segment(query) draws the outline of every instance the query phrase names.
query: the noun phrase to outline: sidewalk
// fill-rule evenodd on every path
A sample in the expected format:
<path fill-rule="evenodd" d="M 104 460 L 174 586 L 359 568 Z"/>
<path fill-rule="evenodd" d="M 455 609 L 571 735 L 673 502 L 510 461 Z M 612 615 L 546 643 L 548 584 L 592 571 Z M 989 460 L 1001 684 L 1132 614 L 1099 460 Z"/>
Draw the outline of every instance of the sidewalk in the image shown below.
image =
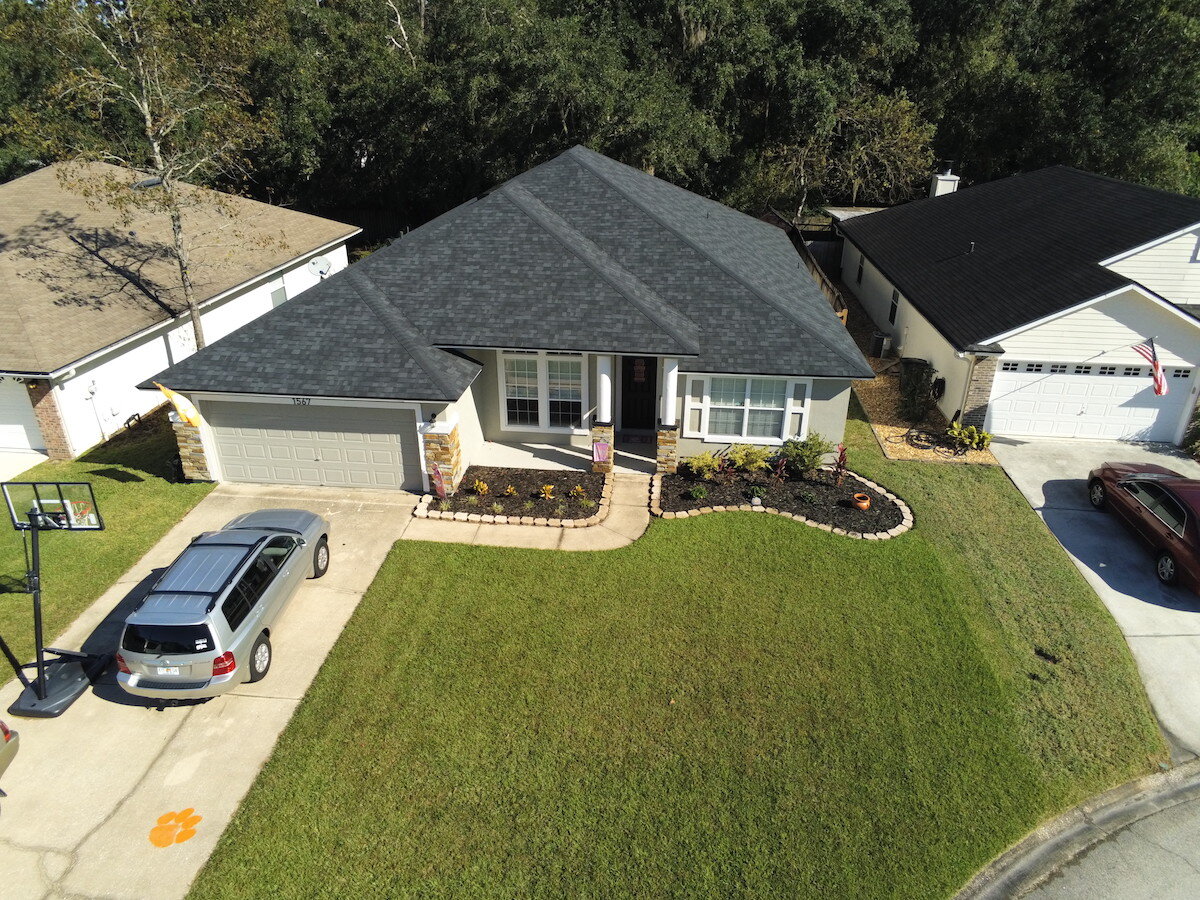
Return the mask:
<path fill-rule="evenodd" d="M 601 523 L 584 528 L 566 528 L 524 525 L 502 525 L 414 518 L 402 535 L 402 539 L 533 549 L 573 551 L 598 551 L 615 549 L 629 545 L 644 533 L 650 521 L 649 506 L 650 476 L 635 474 L 617 474 L 609 513 Z"/>

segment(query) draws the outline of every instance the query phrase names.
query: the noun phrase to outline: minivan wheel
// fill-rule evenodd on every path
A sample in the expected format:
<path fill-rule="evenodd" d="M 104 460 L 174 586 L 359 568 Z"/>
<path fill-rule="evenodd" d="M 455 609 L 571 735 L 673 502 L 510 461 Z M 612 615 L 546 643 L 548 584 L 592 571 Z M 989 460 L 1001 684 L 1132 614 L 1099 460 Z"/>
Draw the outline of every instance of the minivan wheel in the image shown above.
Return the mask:
<path fill-rule="evenodd" d="M 272 658 L 272 648 L 267 634 L 264 632 L 258 637 L 250 653 L 249 674 L 248 682 L 253 683 L 262 680 L 269 671 Z"/>
<path fill-rule="evenodd" d="M 1089 500 L 1095 509 L 1103 509 L 1106 503 L 1106 490 L 1103 483 L 1098 480 L 1093 480 L 1089 486 L 1088 491 Z"/>
<path fill-rule="evenodd" d="M 1175 583 L 1177 578 L 1177 570 L 1176 563 L 1172 555 L 1168 551 L 1164 551 L 1159 554 L 1156 563 L 1156 572 L 1158 579 L 1164 584 L 1171 585 Z"/>
<path fill-rule="evenodd" d="M 330 553 L 327 538 L 323 536 L 318 542 L 314 550 L 313 559 L 313 571 L 312 578 L 320 578 L 327 572 L 330 560 Z"/>

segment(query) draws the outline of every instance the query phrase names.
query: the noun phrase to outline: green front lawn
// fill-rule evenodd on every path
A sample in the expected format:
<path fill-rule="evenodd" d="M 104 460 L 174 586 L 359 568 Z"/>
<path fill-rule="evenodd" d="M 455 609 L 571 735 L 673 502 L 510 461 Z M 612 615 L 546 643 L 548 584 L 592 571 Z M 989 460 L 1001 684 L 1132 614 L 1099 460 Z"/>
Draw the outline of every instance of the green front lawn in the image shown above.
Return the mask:
<path fill-rule="evenodd" d="M 170 461 L 177 451 L 172 431 L 161 413 L 73 462 L 44 462 L 11 480 L 29 481 L 91 481 L 107 529 L 101 532 L 77 533 L 49 532 L 41 535 L 44 637 L 49 643 L 157 542 L 189 510 L 213 488 L 210 484 L 172 484 Z M 0 633 L 23 662 L 33 658 L 32 602 L 23 590 L 27 567 L 22 535 L 12 529 L 6 510 L 0 509 Z M 7 664 L 0 658 L 0 669 L 7 671 Z"/>
<path fill-rule="evenodd" d="M 1088 795 L 1150 770 L 1166 755 L 1129 654 L 1116 627 L 1041 523 L 998 469 L 884 461 L 865 422 L 853 421 L 849 433 L 852 466 L 908 498 L 917 516 L 917 530 L 886 543 L 847 540 L 775 516 L 737 513 L 654 523 L 645 537 L 619 552 L 568 554 L 398 542 L 193 889 L 193 897 L 428 896 L 692 896 L 933 897 L 949 895 L 988 859 L 1041 820 Z"/>

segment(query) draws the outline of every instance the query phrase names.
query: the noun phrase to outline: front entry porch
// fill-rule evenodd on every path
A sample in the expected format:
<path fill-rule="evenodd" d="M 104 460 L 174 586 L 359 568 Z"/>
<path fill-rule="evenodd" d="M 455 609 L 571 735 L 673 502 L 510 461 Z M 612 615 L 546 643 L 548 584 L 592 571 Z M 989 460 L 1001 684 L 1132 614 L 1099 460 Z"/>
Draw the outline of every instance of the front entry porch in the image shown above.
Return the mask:
<path fill-rule="evenodd" d="M 565 445 L 524 442 L 507 442 L 485 441 L 473 462 L 481 465 L 504 468 L 592 471 L 592 457 L 589 449 Z M 652 474 L 656 471 L 655 442 L 626 444 L 618 440 L 616 450 L 614 471 L 623 474 Z"/>

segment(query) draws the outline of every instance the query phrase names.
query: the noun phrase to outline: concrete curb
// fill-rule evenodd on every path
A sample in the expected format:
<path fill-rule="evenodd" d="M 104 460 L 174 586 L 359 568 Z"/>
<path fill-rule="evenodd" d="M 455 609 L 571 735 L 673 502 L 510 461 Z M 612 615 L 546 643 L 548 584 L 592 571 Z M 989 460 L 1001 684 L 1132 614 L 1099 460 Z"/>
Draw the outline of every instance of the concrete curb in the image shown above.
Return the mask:
<path fill-rule="evenodd" d="M 1184 802 L 1200 799 L 1200 760 L 1194 760 L 1167 771 L 1145 776 L 1088 799 L 1055 819 L 1040 826 L 977 873 L 955 896 L 955 900 L 1008 900 L 1034 889 L 1053 875 L 1062 867 L 1103 841 L 1139 821 Z"/>
<path fill-rule="evenodd" d="M 902 514 L 902 522 L 890 530 L 868 533 L 850 531 L 812 520 L 804 516 L 773 508 L 748 504 L 733 506 L 718 506 L 673 512 L 663 510 L 660 502 L 662 474 L 652 476 L 651 488 L 650 511 L 653 516 L 669 519 L 693 517 L 705 514 L 734 511 L 762 512 L 773 514 L 841 536 L 867 540 L 886 540 L 909 531 L 914 526 L 914 517 L 910 507 L 901 499 L 880 485 L 852 472 L 846 472 L 848 476 L 896 503 Z"/>
<path fill-rule="evenodd" d="M 429 508 L 437 499 L 434 495 L 426 494 L 422 496 L 412 514 L 415 518 L 425 518 L 433 520 L 460 521 L 475 524 L 518 525 L 540 527 L 571 528 L 584 528 L 601 524 L 608 516 L 615 487 L 615 473 L 606 473 L 604 479 L 601 498 L 593 515 L 575 519 L 546 518 L 527 516 L 510 516 L 460 512 L 442 511 Z"/>

